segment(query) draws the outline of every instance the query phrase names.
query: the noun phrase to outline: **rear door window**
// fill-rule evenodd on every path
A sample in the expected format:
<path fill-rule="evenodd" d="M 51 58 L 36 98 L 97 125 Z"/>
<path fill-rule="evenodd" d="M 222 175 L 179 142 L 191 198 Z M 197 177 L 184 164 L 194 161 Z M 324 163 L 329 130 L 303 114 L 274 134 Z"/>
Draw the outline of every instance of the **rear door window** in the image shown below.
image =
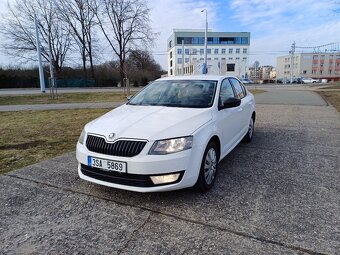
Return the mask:
<path fill-rule="evenodd" d="M 240 99 L 244 98 L 245 96 L 245 90 L 237 79 L 231 78 L 230 80 L 234 88 L 236 93 L 236 97 Z"/>

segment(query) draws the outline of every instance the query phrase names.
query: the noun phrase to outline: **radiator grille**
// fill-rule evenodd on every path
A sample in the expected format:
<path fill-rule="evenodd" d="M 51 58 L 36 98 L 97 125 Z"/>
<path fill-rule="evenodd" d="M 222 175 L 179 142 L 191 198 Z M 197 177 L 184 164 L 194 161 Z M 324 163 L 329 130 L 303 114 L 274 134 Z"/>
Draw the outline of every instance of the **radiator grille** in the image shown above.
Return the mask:
<path fill-rule="evenodd" d="M 88 135 L 87 138 L 86 142 L 86 146 L 90 151 L 102 154 L 125 157 L 132 157 L 138 155 L 143 149 L 147 142 L 143 141 L 123 140 L 121 140 L 117 141 L 113 143 L 107 143 L 104 138 L 96 136 L 90 135 Z"/>

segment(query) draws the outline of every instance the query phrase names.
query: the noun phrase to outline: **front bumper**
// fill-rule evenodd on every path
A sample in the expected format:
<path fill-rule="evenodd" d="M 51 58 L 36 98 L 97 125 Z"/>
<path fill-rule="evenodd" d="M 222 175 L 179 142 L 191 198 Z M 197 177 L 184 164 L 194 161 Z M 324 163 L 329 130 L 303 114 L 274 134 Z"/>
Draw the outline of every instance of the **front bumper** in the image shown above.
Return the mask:
<path fill-rule="evenodd" d="M 78 143 L 77 146 L 78 173 L 82 179 L 106 186 L 133 191 L 142 192 L 150 192 L 167 191 L 185 188 L 193 186 L 197 180 L 200 168 L 201 160 L 201 152 L 202 148 L 192 148 L 192 149 L 176 153 L 165 155 L 146 155 L 151 145 L 146 145 L 142 152 L 138 155 L 133 157 L 122 157 L 106 155 L 92 152 L 87 149 L 85 145 Z M 123 174 L 116 172 L 110 172 L 88 166 L 87 157 L 89 156 L 108 159 L 111 160 L 127 162 L 127 173 Z M 176 182 L 158 185 L 154 185 L 150 178 L 151 175 L 157 175 L 170 174 L 172 173 L 180 173 L 180 176 Z"/>

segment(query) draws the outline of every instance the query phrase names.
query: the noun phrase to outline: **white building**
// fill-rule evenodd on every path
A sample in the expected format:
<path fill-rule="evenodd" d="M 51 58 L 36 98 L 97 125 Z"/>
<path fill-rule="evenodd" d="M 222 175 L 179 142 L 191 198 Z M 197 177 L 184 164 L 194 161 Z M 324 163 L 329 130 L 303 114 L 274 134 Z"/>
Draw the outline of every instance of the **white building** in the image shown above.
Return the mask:
<path fill-rule="evenodd" d="M 209 30 L 207 34 L 208 39 L 207 48 L 207 60 L 208 74 L 224 74 L 233 75 L 241 78 L 245 77 L 249 56 L 250 34 L 249 32 L 213 32 Z M 202 74 L 202 70 L 204 61 L 204 52 L 205 48 L 204 43 L 205 35 L 204 30 L 182 30 L 174 29 L 172 34 L 169 38 L 167 43 L 168 57 L 168 76 L 183 75 L 193 75 Z"/>
<path fill-rule="evenodd" d="M 340 52 L 321 52 L 317 53 L 295 53 L 294 58 L 293 64 L 293 68 L 291 68 L 291 55 L 281 56 L 277 58 L 277 65 L 276 69 L 277 73 L 277 79 L 289 80 L 291 75 L 291 70 L 293 78 L 308 77 L 319 79 L 325 79 L 329 80 L 336 81 L 340 80 Z"/>

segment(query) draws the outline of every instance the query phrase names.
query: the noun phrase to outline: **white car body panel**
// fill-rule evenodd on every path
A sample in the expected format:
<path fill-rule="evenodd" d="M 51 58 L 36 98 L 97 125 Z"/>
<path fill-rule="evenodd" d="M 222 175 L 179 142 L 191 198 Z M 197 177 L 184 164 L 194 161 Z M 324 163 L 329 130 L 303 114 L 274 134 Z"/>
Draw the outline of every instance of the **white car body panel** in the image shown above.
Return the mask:
<path fill-rule="evenodd" d="M 100 129 L 100 134 L 108 137 L 108 135 L 114 131 L 116 138 L 130 138 L 150 140 L 162 139 L 182 136 L 182 133 L 191 134 L 198 128 L 207 122 L 212 119 L 211 109 L 203 108 L 181 108 L 157 106 L 143 106 L 127 105 L 125 104 L 104 115 L 86 127 L 86 132 L 95 133 Z"/>
<path fill-rule="evenodd" d="M 255 103 L 253 95 L 248 92 L 246 97 L 241 100 L 241 106 L 218 110 L 218 100 L 221 81 L 227 77 L 205 75 L 203 76 L 177 77 L 163 78 L 158 80 L 181 80 L 185 79 L 200 80 L 218 80 L 213 106 L 209 108 L 187 108 L 156 106 L 139 106 L 126 104 L 117 108 L 89 123 L 85 127 L 85 141 L 88 134 L 99 136 L 110 142 L 123 139 L 134 139 L 147 141 L 146 145 L 138 155 L 131 157 L 122 157 L 100 154 L 88 150 L 85 144 L 77 143 L 77 149 L 76 156 L 79 163 L 78 170 L 80 178 L 99 184 L 116 188 L 140 192 L 169 191 L 193 186 L 197 180 L 205 148 L 212 137 L 218 137 L 221 145 L 219 161 L 223 159 L 242 139 L 247 132 L 250 119 L 255 110 Z M 116 161 L 127 162 L 127 174 L 150 175 L 173 173 L 179 171 L 185 171 L 182 179 L 179 183 L 150 187 L 139 187 L 107 182 L 84 175 L 81 171 L 81 164 L 87 165 L 88 156 L 96 157 Z M 184 151 L 165 155 L 149 155 L 148 152 L 156 140 L 160 140 L 179 137 L 189 136 L 193 136 L 192 148 Z M 108 137 L 112 133 L 116 134 L 111 141 Z"/>

